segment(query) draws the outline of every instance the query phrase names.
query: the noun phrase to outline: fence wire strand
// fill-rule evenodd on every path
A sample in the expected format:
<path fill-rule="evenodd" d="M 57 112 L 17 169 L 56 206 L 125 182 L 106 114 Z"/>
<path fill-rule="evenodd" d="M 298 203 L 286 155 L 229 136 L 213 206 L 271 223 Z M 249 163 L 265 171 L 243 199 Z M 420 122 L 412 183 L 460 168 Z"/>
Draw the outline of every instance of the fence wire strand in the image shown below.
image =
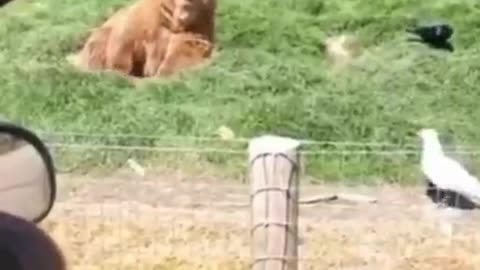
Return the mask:
<path fill-rule="evenodd" d="M 65 148 L 88 149 L 116 150 L 119 151 L 135 151 L 158 152 L 180 152 L 203 153 L 214 153 L 237 154 L 246 154 L 247 150 L 236 150 L 229 148 L 198 147 L 160 147 L 150 146 L 132 145 L 100 144 L 96 144 L 64 143 L 47 143 L 48 146 L 54 148 Z M 312 150 L 310 151 L 306 150 L 300 151 L 304 155 L 414 155 L 419 153 L 419 150 L 375 150 Z M 472 150 L 466 150 L 446 151 L 446 153 L 451 153 L 475 155 L 480 154 L 480 148 L 472 148 Z"/>
<path fill-rule="evenodd" d="M 154 140 L 160 142 L 175 142 L 186 143 L 190 142 L 203 143 L 228 143 L 245 144 L 249 143 L 252 138 L 242 137 L 231 138 L 225 139 L 218 137 L 186 136 L 173 136 L 151 135 L 135 134 L 131 133 L 121 134 L 95 133 L 69 132 L 35 130 L 36 133 L 40 135 L 47 141 L 51 141 L 59 146 L 68 147 L 78 147 L 75 145 L 85 145 L 83 144 L 70 144 L 58 142 L 58 138 L 68 138 L 77 137 L 86 138 L 91 140 L 98 139 L 135 139 Z M 418 149 L 421 145 L 418 143 L 397 143 L 374 141 L 367 142 L 343 140 L 342 141 L 324 140 L 297 139 L 302 145 L 311 146 L 340 146 L 363 147 L 395 147 L 401 149 Z M 457 145 L 456 149 L 467 149 L 475 151 L 480 151 L 480 145 Z M 111 146 L 116 147 L 116 145 L 111 144 L 107 145 L 94 145 L 101 147 Z M 142 147 L 140 146 L 131 146 L 134 147 Z M 227 150 L 218 150 L 221 151 L 229 151 Z"/>
<path fill-rule="evenodd" d="M 62 148 L 69 150 L 87 150 L 87 152 L 94 150 L 125 151 L 163 152 L 184 153 L 222 153 L 230 155 L 247 155 L 246 147 L 236 147 L 239 149 L 224 147 L 211 147 L 193 146 L 189 147 L 179 146 L 154 146 L 84 143 L 79 143 L 57 142 L 53 140 L 47 142 L 48 146 L 55 149 Z M 325 155 L 401 155 L 420 154 L 418 146 L 416 149 L 368 150 L 331 150 L 327 149 L 313 150 L 299 150 L 301 157 L 312 155 L 320 156 Z M 183 211 L 187 213 L 192 217 L 191 212 L 198 211 L 209 211 L 222 208 L 221 212 L 227 209 L 231 213 L 233 207 L 239 207 L 244 208 L 249 207 L 247 196 L 245 196 L 245 203 L 234 205 L 233 203 L 223 205 L 219 203 L 208 204 L 196 202 L 189 205 L 183 205 L 187 209 L 180 209 L 182 208 L 175 209 L 175 215 L 179 215 Z M 247 255 L 232 255 L 212 252 L 207 254 L 202 254 L 202 259 L 221 260 L 227 257 L 234 257 L 243 261 L 253 263 L 252 258 Z M 328 208 L 333 212 L 340 212 L 347 208 L 354 211 L 361 211 L 359 205 L 329 204 L 321 204 L 324 209 Z M 107 135 L 105 134 L 81 134 L 88 138 L 103 138 L 108 137 L 125 138 L 129 137 L 144 138 L 142 135 L 128 134 Z M 117 225 L 118 234 L 117 238 L 122 239 L 127 237 L 122 233 L 126 228 L 126 220 L 121 211 L 116 218 L 118 223 Z M 318 257 L 313 257 L 307 251 L 307 254 L 300 254 L 297 259 L 301 263 L 321 263 L 324 258 Z M 215 142 L 226 141 L 215 138 L 193 137 L 174 137 L 172 138 L 181 141 L 186 138 L 193 140 L 208 142 Z M 445 197 L 445 194 L 440 193 L 434 188 L 427 188 L 426 191 L 431 193 L 432 199 L 439 200 Z M 394 206 L 399 209 L 407 208 L 410 204 L 406 201 L 404 205 L 396 205 L 392 202 L 381 201 L 381 204 L 386 205 Z M 160 220 L 161 213 L 150 212 L 144 215 L 151 215 L 155 216 L 155 223 L 168 223 L 169 221 Z M 103 201 L 99 216 L 103 216 L 108 212 L 105 208 L 106 204 Z M 466 154 L 479 154 L 480 150 L 460 151 L 455 151 Z M 451 194 L 449 200 L 455 204 L 459 204 L 459 198 Z M 351 142 L 351 145 L 356 145 L 370 147 L 372 143 L 365 143 Z M 241 138 L 231 141 L 243 143 L 249 142 L 249 138 Z M 141 219 L 142 211 L 138 208 L 135 217 L 138 222 Z M 51 134 L 58 135 L 51 132 L 46 132 L 41 135 L 51 138 L 55 136 Z M 151 245 L 152 253 L 160 252 L 156 245 Z M 152 139 L 161 140 L 165 138 L 160 136 L 146 136 Z M 127 248 L 121 245 L 118 252 L 125 253 Z M 311 145 L 320 144 L 324 144 L 325 142 L 310 141 Z M 333 142 L 339 145 L 348 145 L 349 142 Z M 61 136 L 72 136 L 72 133 L 61 133 Z M 267 220 L 258 225 L 273 224 Z M 211 222 L 216 221 L 216 217 L 207 217 Z M 126 263 L 119 258 L 118 265 L 122 265 Z M 85 226 L 87 226 L 88 220 L 87 214 L 85 214 Z M 272 256 L 267 258 L 255 258 L 261 260 L 268 259 L 272 259 Z M 375 145 L 394 145 L 392 144 L 378 143 Z M 218 222 L 223 222 L 225 218 L 218 218 Z M 143 196 L 137 189 L 137 196 Z M 102 252 L 105 252 L 106 248 L 102 246 Z M 203 245 L 210 245 L 208 241 Z M 291 259 L 288 257 L 281 257 L 284 259 Z M 303 140 L 303 142 L 309 142 L 309 140 Z M 312 244 L 307 241 L 308 246 Z M 158 206 L 151 206 L 156 209 Z M 279 223 L 275 225 L 285 225 Z M 141 251 L 137 251 L 139 256 Z M 82 207 L 86 207 L 82 203 Z"/>

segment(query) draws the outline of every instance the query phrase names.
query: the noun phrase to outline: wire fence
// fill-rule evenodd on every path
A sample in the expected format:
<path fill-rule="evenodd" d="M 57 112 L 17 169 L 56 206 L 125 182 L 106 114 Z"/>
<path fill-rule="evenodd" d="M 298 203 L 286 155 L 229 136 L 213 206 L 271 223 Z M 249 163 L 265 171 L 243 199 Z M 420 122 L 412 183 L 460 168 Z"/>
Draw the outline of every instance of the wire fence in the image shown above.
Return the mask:
<path fill-rule="evenodd" d="M 62 141 L 70 139 L 77 139 L 82 138 L 87 141 L 102 140 L 113 140 L 118 138 L 135 140 L 136 139 L 152 140 L 162 142 L 175 142 L 185 144 L 191 142 L 203 142 L 218 143 L 223 142 L 246 145 L 252 138 L 241 137 L 224 139 L 217 137 L 178 136 L 147 135 L 135 134 L 119 134 L 97 133 L 65 132 L 37 130 L 35 132 L 43 137 L 47 140 L 54 141 Z M 378 147 L 376 148 L 386 147 L 401 148 L 397 151 L 407 151 L 407 149 L 412 149 L 416 150 L 420 149 L 420 144 L 418 143 L 397 144 L 388 142 L 371 142 L 349 141 L 327 141 L 303 139 L 297 139 L 303 146 L 327 146 L 331 145 L 336 146 L 361 147 Z M 480 145 L 456 145 L 456 149 L 466 149 L 471 151 L 458 151 L 461 153 L 477 153 L 480 149 Z M 103 148 L 101 147 L 119 146 L 121 145 L 105 145 L 99 144 L 94 147 Z M 149 147 L 144 149 L 155 151 L 155 147 Z M 127 147 L 142 147 L 140 146 L 124 146 Z M 68 145 L 64 144 L 62 145 L 68 148 Z M 197 149 L 201 151 L 203 149 L 199 148 Z M 76 147 L 74 143 L 72 147 Z"/>
<path fill-rule="evenodd" d="M 36 131 L 43 137 L 53 152 L 59 172 L 72 172 L 81 168 L 88 172 L 92 168 L 105 165 L 122 166 L 133 160 L 148 171 L 157 164 L 180 169 L 173 172 L 156 171 L 144 178 L 120 175 L 98 177 L 81 174 L 60 177 L 61 196 L 52 216 L 43 224 L 61 245 L 73 269 L 249 269 L 251 264 L 250 242 L 246 232 L 250 229 L 247 219 L 249 192 L 247 185 L 225 183 L 213 178 L 231 178 L 217 175 L 207 178 L 212 169 L 236 169 L 243 175 L 246 170 L 247 145 L 252 138 L 237 138 L 227 139 L 185 136 L 152 136 L 133 134 L 117 134 L 45 131 Z M 302 187 L 300 199 L 299 260 L 303 269 L 439 269 L 475 269 L 480 262 L 476 213 L 453 213 L 427 208 L 428 200 L 439 201 L 446 195 L 425 183 L 418 168 L 419 145 L 414 142 L 403 144 L 384 142 L 326 141 L 301 139 L 301 177 Z M 389 80 L 399 71 L 411 73 L 410 84 L 425 83 L 433 90 L 436 86 L 444 88 L 444 80 L 431 80 L 445 70 L 431 71 L 427 76 L 410 68 L 432 64 L 432 59 L 417 55 L 406 65 L 395 65 L 387 61 L 358 65 L 368 70 L 371 66 L 389 65 L 389 74 L 384 74 L 384 80 Z M 326 183 L 337 180 L 361 183 L 417 182 L 417 188 L 401 188 L 396 186 L 366 187 L 352 187 Z M 454 154 L 479 164 L 480 145 L 458 145 L 449 149 L 448 154 Z M 480 52 L 471 49 L 467 53 L 442 56 L 442 61 L 453 63 L 478 60 Z M 33 63 L 19 67 L 27 71 L 61 68 L 61 64 Z M 387 20 L 394 16 L 386 14 L 360 20 Z M 199 168 L 205 175 L 180 170 L 193 166 Z M 462 87 L 476 86 L 476 79 L 463 82 Z M 459 205 L 460 197 L 453 195 L 448 199 Z M 372 47 L 370 58 L 379 58 Z M 279 16 L 279 30 L 283 19 Z"/>
<path fill-rule="evenodd" d="M 201 174 L 180 171 L 157 171 L 143 178 L 124 174 L 99 177 L 84 175 L 61 176 L 59 180 L 64 187 L 61 197 L 50 217 L 43 224 L 59 243 L 74 269 L 252 269 L 251 238 L 246 236 L 251 224 L 248 222 L 249 186 L 228 177 L 208 174 L 212 171 L 202 163 Z M 367 167 L 352 172 L 368 172 L 357 175 L 357 179 L 373 176 L 381 177 L 395 171 L 373 166 L 368 159 L 383 160 L 382 166 L 401 167 L 408 163 L 410 171 L 419 171 L 418 161 L 402 159 L 397 164 L 391 156 L 406 157 L 419 154 L 420 148 L 412 143 L 408 147 L 382 142 L 322 142 L 307 140 L 299 140 L 307 148 L 300 151 L 301 170 L 298 258 L 301 269 L 385 269 L 386 265 L 391 269 L 430 269 L 441 263 L 447 269 L 453 269 L 462 260 L 466 270 L 479 260 L 480 239 L 475 232 L 480 217 L 476 211 L 454 212 L 435 205 L 446 195 L 417 177 L 415 187 L 400 187 L 396 185 L 364 186 L 353 186 L 338 184 L 328 184 L 328 180 L 316 178 L 314 167 L 305 166 L 312 159 L 315 166 L 327 163 L 321 170 L 328 168 L 342 176 L 341 170 L 363 165 Z M 113 135 L 39 132 L 55 154 L 57 164 L 67 154 L 77 155 L 79 151 L 95 160 L 104 151 L 110 151 L 112 156 L 120 155 L 124 162 L 138 152 L 150 152 L 161 153 L 159 163 L 170 153 L 174 153 L 176 158 L 192 155 L 196 157 L 221 154 L 234 163 L 245 177 L 249 138 L 222 140 L 217 138 L 144 136 L 128 134 Z M 117 138 L 148 138 L 151 146 L 100 143 Z M 463 155 L 474 156 L 479 152 L 475 146 L 456 147 Z M 454 194 L 448 199 L 457 207 L 462 199 Z M 75 136 L 84 138 L 84 142 L 72 143 L 67 141 Z M 188 167 L 199 160 L 184 159 L 190 161 L 180 165 Z M 330 149 L 332 145 L 351 149 L 338 150 Z M 191 144 L 193 142 L 207 142 L 207 146 Z M 376 150 L 375 148 L 390 147 L 390 150 Z M 76 160 L 78 166 L 83 166 L 82 160 Z M 316 179 L 320 185 L 310 185 Z M 357 159 L 347 159 L 352 154 Z M 435 250 L 432 254 L 425 250 Z M 210 143 L 218 147 L 209 147 Z"/>
<path fill-rule="evenodd" d="M 60 132 L 36 130 L 51 148 L 57 159 L 57 168 L 59 172 L 73 172 L 77 170 L 85 171 L 97 167 L 104 167 L 108 170 L 121 167 L 133 160 L 146 166 L 150 163 L 154 166 L 159 164 L 179 168 L 187 164 L 198 167 L 214 165 L 219 166 L 237 175 L 243 173 L 244 163 L 249 138 L 240 137 L 224 139 L 217 137 L 174 136 L 164 136 L 129 134 L 115 134 Z M 324 141 L 299 139 L 303 146 L 301 153 L 306 160 L 303 165 L 313 178 L 334 181 L 344 181 L 369 183 L 388 182 L 408 183 L 417 182 L 421 176 L 418 171 L 420 148 L 419 141 L 400 144 L 384 142 Z M 480 163 L 479 153 L 480 147 L 473 145 L 457 145 L 445 144 L 446 153 L 456 158 L 465 164 L 469 169 L 474 170 Z"/>

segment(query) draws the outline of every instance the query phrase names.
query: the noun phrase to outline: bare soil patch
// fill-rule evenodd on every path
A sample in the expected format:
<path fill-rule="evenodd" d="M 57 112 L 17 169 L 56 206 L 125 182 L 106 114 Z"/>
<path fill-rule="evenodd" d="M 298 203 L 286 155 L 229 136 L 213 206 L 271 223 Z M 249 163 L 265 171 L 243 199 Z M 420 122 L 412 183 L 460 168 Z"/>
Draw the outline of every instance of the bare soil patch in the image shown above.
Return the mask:
<path fill-rule="evenodd" d="M 106 177 L 77 176 L 59 175 L 59 200 L 51 215 L 42 225 L 50 231 L 64 249 L 73 269 L 97 269 L 101 266 L 119 269 L 248 269 L 249 257 L 248 226 L 248 185 L 208 176 L 159 173 L 141 180 L 133 174 L 121 173 Z M 300 226 L 302 266 L 306 269 L 434 269 L 473 269 L 480 261 L 480 236 L 477 232 L 479 216 L 478 211 L 458 211 L 437 209 L 424 194 L 421 187 L 400 188 L 392 186 L 370 187 L 350 187 L 339 185 L 326 185 L 320 186 L 302 185 L 301 197 L 339 192 L 369 195 L 380 200 L 375 204 L 361 203 L 355 204 L 341 200 L 332 202 L 301 206 Z M 454 221 L 453 234 L 449 236 L 447 223 Z"/>

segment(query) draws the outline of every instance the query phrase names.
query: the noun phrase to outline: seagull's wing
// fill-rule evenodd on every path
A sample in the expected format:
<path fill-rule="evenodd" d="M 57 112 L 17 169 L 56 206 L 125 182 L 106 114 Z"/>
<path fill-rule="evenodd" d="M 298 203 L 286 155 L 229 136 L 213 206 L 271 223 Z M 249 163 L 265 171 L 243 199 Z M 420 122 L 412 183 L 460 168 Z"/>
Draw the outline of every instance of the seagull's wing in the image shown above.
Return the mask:
<path fill-rule="evenodd" d="M 480 183 L 477 178 L 473 176 L 458 162 L 448 157 L 444 157 L 439 165 L 442 169 L 441 172 L 444 173 L 444 180 L 448 182 L 448 187 L 453 191 L 455 191 L 477 201 L 480 201 Z"/>
<path fill-rule="evenodd" d="M 455 140 L 452 133 L 445 133 L 447 134 L 442 134 L 441 140 L 443 143 L 443 147 L 444 151 L 446 151 L 450 152 L 447 156 L 456 161 L 462 165 L 464 169 L 465 169 L 472 174 L 478 174 L 479 172 L 474 164 L 472 159 L 468 156 L 460 153 L 461 149 Z"/>
<path fill-rule="evenodd" d="M 452 152 L 454 153 L 449 154 L 450 159 L 452 159 L 458 163 L 460 163 L 463 168 L 471 174 L 478 174 L 479 172 L 474 163 L 472 159 L 465 155 L 459 154 L 456 152 Z"/>
<path fill-rule="evenodd" d="M 461 166 L 455 161 L 447 158 L 443 156 L 439 156 L 432 162 L 422 163 L 422 170 L 424 174 L 438 189 L 451 190 L 456 191 L 457 187 L 455 181 L 461 174 L 463 178 L 465 173 Z"/>

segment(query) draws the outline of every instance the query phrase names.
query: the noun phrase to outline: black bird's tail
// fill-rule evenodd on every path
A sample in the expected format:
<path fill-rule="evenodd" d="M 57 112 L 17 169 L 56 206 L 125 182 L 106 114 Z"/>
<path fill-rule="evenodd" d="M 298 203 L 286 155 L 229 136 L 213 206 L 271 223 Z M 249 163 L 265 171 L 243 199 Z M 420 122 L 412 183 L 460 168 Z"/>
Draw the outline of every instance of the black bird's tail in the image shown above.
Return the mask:
<path fill-rule="evenodd" d="M 1 7 L 11 2 L 12 1 L 14 0 L 0 0 L 0 7 Z"/>

